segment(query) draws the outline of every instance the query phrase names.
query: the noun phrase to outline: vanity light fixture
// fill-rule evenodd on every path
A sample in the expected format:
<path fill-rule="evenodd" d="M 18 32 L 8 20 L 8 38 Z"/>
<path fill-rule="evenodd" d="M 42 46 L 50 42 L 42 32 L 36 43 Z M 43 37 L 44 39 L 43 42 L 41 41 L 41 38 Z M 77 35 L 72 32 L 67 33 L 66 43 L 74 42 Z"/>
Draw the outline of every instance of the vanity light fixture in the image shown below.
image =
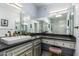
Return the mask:
<path fill-rule="evenodd" d="M 22 6 L 20 4 L 16 3 L 7 3 L 7 5 L 9 5 L 18 9 L 21 10 Z"/>
<path fill-rule="evenodd" d="M 28 23 L 23 23 L 23 25 L 28 25 Z"/>
<path fill-rule="evenodd" d="M 54 17 L 61 17 L 63 15 L 57 15 Z"/>
<path fill-rule="evenodd" d="M 74 15 L 73 11 L 71 14 L 72 15 Z"/>
<path fill-rule="evenodd" d="M 17 3 L 12 3 L 21 8 L 22 8 L 22 5 L 21 5 Z"/>
<path fill-rule="evenodd" d="M 67 29 L 69 29 L 69 26 L 67 26 Z"/>
<path fill-rule="evenodd" d="M 64 12 L 69 8 L 64 8 L 64 9 L 53 11 L 47 11 L 50 13 L 54 13 L 64 11 Z"/>
<path fill-rule="evenodd" d="M 27 16 L 23 18 L 24 23 L 25 22 L 30 21 L 30 16 Z"/>

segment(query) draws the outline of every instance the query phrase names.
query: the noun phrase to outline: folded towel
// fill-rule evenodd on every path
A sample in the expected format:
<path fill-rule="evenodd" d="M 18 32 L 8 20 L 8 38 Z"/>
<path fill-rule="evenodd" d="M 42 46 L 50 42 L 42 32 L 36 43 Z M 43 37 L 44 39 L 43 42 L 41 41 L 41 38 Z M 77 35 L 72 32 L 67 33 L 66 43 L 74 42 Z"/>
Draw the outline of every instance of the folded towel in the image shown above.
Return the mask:
<path fill-rule="evenodd" d="M 53 53 L 60 54 L 61 54 L 62 50 L 60 48 L 54 47 L 49 47 L 49 51 Z"/>

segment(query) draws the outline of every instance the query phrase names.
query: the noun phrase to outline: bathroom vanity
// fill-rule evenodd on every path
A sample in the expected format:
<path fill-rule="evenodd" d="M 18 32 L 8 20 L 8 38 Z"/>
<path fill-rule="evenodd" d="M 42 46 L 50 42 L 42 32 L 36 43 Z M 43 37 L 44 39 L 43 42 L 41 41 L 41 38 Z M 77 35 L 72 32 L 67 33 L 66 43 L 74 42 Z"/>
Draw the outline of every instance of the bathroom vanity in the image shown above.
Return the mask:
<path fill-rule="evenodd" d="M 37 38 L 37 41 L 35 37 L 33 40 L 32 38 L 28 38 L 28 39 L 26 38 L 27 40 L 23 40 L 23 39 L 21 41 L 17 41 L 17 43 L 14 43 L 14 40 L 12 44 L 8 42 L 4 41 L 4 44 L 3 41 L 1 41 L 1 45 L 2 45 L 0 48 L 0 54 L 1 56 L 33 56 L 33 55 L 40 55 L 41 54 L 41 44 L 40 43 L 41 43 L 41 41 L 40 38 Z M 2 46 L 4 46 L 3 48 Z M 4 38 L 1 38 L 4 39 Z M 14 44 L 13 43 L 14 43 Z"/>
<path fill-rule="evenodd" d="M 17 41 L 16 43 L 12 44 L 6 44 L 5 42 L 1 41 L 0 42 L 0 55 L 3 56 L 41 56 L 43 51 L 48 51 L 48 53 L 51 53 L 49 51 L 49 47 L 53 47 L 60 48 L 62 52 L 61 55 L 62 56 L 67 56 L 72 55 L 70 56 L 74 55 L 75 50 L 76 38 L 74 36 L 70 35 L 64 35 L 54 34 L 40 33 L 31 33 L 30 36 L 32 38 L 27 38 L 29 39 L 25 38 L 28 40 Z M 47 55 L 49 56 L 51 55 Z"/>
<path fill-rule="evenodd" d="M 49 57 L 50 55 L 49 48 L 52 47 L 58 48 L 61 49 L 61 56 L 70 56 L 74 55 L 75 51 L 76 38 L 75 37 L 71 35 L 66 35 L 56 34 L 52 34 L 40 33 L 42 34 L 38 33 L 36 34 L 32 34 L 35 36 L 41 36 L 41 52 L 45 51 L 48 52 Z"/>

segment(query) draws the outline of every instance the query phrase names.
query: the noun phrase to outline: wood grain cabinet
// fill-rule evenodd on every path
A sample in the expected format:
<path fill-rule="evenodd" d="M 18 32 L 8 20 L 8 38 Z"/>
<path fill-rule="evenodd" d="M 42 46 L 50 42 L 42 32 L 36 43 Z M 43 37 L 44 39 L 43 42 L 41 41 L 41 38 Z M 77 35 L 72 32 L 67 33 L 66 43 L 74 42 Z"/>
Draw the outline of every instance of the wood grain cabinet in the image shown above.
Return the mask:
<path fill-rule="evenodd" d="M 55 40 L 46 39 L 42 39 L 42 43 L 50 44 L 55 45 Z"/>
<path fill-rule="evenodd" d="M 41 43 L 41 39 L 38 39 L 34 41 L 34 45 L 40 44 Z"/>
<path fill-rule="evenodd" d="M 41 41 L 40 39 L 36 40 L 34 42 L 34 48 L 33 46 L 34 50 L 33 53 L 34 51 L 34 56 L 40 56 L 41 52 L 41 43 L 40 45 Z"/>
<path fill-rule="evenodd" d="M 41 45 L 40 44 L 34 47 L 34 56 L 40 56 L 41 52 Z"/>
<path fill-rule="evenodd" d="M 38 39 L 27 43 L 26 43 L 13 47 L 1 52 L 0 51 L 0 55 L 5 56 L 34 56 L 32 55 L 39 56 L 41 53 L 41 43 L 40 45 L 41 41 L 42 40 Z"/>
<path fill-rule="evenodd" d="M 17 56 L 25 51 L 26 51 L 31 48 L 32 48 L 32 43 L 30 42 L 31 43 L 26 43 L 12 48 L 8 49 L 4 51 L 3 50 L 3 55 L 6 56 Z M 23 55 L 23 54 L 22 53 L 22 55 Z"/>
<path fill-rule="evenodd" d="M 0 55 L 5 56 L 40 56 L 41 54 L 41 43 L 44 43 L 53 45 L 57 46 L 62 47 L 73 49 L 75 49 L 75 42 L 67 41 L 62 40 L 48 39 L 38 39 L 34 40 L 30 42 L 19 45 L 8 49 L 4 51 L 0 52 Z"/>
<path fill-rule="evenodd" d="M 75 49 L 75 42 L 71 42 L 65 41 L 64 43 L 64 47 L 72 49 Z"/>
<path fill-rule="evenodd" d="M 25 52 L 25 56 L 32 56 L 32 49 L 30 49 Z"/>
<path fill-rule="evenodd" d="M 57 46 L 64 47 L 64 42 L 59 40 L 55 40 L 55 45 Z"/>
<path fill-rule="evenodd" d="M 50 44 L 53 45 L 57 46 L 62 47 L 73 49 L 75 49 L 75 42 L 68 41 L 60 40 L 47 39 L 42 39 L 42 43 Z"/>

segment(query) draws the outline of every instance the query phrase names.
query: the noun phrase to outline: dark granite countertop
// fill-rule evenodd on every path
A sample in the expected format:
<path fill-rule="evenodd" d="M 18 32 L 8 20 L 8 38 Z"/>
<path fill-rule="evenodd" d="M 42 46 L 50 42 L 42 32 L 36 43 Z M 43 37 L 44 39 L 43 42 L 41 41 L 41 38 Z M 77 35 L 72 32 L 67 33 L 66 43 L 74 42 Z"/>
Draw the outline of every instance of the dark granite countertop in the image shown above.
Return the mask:
<path fill-rule="evenodd" d="M 13 47 L 20 45 L 25 43 L 30 42 L 37 39 L 44 38 L 51 38 L 49 37 L 38 37 L 40 38 L 35 38 L 34 40 L 34 38 L 31 40 L 26 41 L 17 43 L 15 44 L 9 45 L 5 44 L 2 42 L 0 42 L 0 52 Z M 51 34 L 39 33 L 32 33 L 29 35 L 34 36 L 45 36 L 58 37 L 67 37 L 71 39 L 72 40 L 65 40 L 67 41 L 71 41 L 76 42 L 76 38 L 74 36 L 70 35 L 63 35 L 55 34 Z M 57 38 L 58 40 L 60 39 L 58 38 Z M 56 39 L 55 37 L 54 39 Z M 62 40 L 62 39 L 61 38 L 61 40 Z"/>
<path fill-rule="evenodd" d="M 34 36 L 40 36 L 44 38 L 50 38 L 50 37 L 55 39 L 59 39 L 58 40 L 60 39 L 61 40 L 69 41 L 76 42 L 76 37 L 72 35 L 59 34 L 55 34 L 47 33 L 32 33 L 29 35 Z M 68 39 L 69 39 L 70 40 L 68 40 Z"/>
<path fill-rule="evenodd" d="M 21 42 L 9 45 L 5 44 L 2 42 L 0 42 L 0 52 L 6 50 L 10 48 L 15 47 L 22 44 L 30 42 L 34 40 L 38 39 L 40 38 L 38 38 L 34 39 L 30 40 L 30 39 L 26 41 Z"/>

